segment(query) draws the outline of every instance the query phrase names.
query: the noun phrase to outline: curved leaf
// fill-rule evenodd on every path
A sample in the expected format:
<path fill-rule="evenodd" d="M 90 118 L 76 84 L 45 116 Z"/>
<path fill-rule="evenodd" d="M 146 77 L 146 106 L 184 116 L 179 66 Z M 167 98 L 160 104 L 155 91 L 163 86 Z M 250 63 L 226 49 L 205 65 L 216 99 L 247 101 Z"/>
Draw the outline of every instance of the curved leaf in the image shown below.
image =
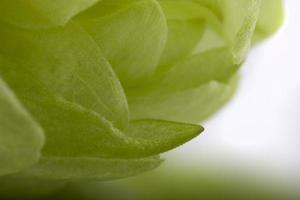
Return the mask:
<path fill-rule="evenodd" d="M 186 122 L 187 123 L 197 123 L 204 120 L 219 109 L 232 97 L 236 90 L 237 86 L 237 78 L 235 75 L 227 84 L 214 81 L 211 81 L 205 84 L 201 85 L 197 87 L 170 93 L 164 93 L 155 92 L 138 96 L 132 96 L 129 100 L 129 104 L 131 112 L 131 118 L 136 119 L 151 118 L 155 116 L 158 119 Z"/>
<path fill-rule="evenodd" d="M 40 156 L 40 151 L 43 145 L 44 137 L 43 132 L 39 125 L 35 122 L 27 112 L 17 100 L 13 93 L 12 93 L 4 83 L 0 78 L 0 164 L 0 175 L 3 175 L 17 172 L 32 165 L 38 161 Z"/>
<path fill-rule="evenodd" d="M 83 14 L 94 17 L 81 16 L 84 20 L 79 20 L 80 24 L 91 34 L 118 75 L 126 91 L 130 87 L 139 87 L 144 84 L 154 72 L 157 66 L 161 54 L 164 48 L 167 37 L 167 27 L 165 18 L 158 3 L 154 0 L 131 0 L 132 4 L 128 5 L 127 1 L 118 0 L 116 1 L 111 1 L 107 0 L 99 4 L 100 8 L 112 6 L 116 4 L 124 8 L 110 15 L 102 16 L 100 11 L 93 9 L 89 12 Z M 95 16 L 95 12 L 100 14 Z"/>

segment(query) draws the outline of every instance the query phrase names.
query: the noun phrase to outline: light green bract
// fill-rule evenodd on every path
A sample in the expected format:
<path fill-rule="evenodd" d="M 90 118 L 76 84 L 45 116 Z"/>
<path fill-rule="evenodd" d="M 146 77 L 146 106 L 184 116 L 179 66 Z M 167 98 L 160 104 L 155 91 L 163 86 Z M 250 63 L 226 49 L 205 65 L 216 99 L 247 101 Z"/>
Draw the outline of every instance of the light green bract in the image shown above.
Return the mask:
<path fill-rule="evenodd" d="M 202 132 L 203 128 L 197 124 L 219 109 L 234 93 L 238 80 L 237 72 L 253 42 L 258 42 L 277 30 L 282 20 L 282 2 L 274 0 L 36 0 L 0 0 L 0 84 L 0 175 L 10 175 L 14 177 L 53 179 L 88 179 L 107 180 L 131 176 L 157 167 L 161 164 L 160 154 L 183 144 Z"/>

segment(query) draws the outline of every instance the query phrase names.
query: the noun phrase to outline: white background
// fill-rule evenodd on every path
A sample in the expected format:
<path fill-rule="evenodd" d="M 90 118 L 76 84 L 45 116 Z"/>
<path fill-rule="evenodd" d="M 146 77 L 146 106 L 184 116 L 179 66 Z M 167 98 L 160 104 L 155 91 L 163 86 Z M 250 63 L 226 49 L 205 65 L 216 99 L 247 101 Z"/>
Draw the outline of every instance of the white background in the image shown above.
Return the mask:
<path fill-rule="evenodd" d="M 247 167 L 257 171 L 262 170 L 275 172 L 275 174 L 300 180 L 300 0 L 285 0 L 286 13 L 285 22 L 281 30 L 272 37 L 252 50 L 246 62 L 241 71 L 241 81 L 239 89 L 234 99 L 218 113 L 204 124 L 206 129 L 205 133 L 194 140 L 179 148 L 174 152 L 168 154 L 171 159 L 171 162 L 180 160 L 181 164 L 198 166 L 207 165 L 218 167 L 226 165 L 234 169 L 235 168 Z"/>

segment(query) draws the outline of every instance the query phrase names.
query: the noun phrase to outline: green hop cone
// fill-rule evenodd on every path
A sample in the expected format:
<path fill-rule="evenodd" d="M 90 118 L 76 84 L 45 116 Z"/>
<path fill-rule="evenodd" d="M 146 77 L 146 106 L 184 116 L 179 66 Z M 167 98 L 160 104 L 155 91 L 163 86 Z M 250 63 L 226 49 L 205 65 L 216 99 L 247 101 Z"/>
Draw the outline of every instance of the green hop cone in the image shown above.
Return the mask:
<path fill-rule="evenodd" d="M 157 167 L 161 162 L 159 155 L 188 141 L 203 131 L 202 127 L 196 124 L 217 110 L 231 97 L 235 90 L 237 82 L 237 72 L 253 42 L 258 42 L 273 33 L 281 24 L 282 16 L 281 1 L 273 0 L 91 0 L 0 0 L 0 104 L 0 176 L 11 174 L 15 177 L 24 177 L 50 179 L 79 179 L 88 178 L 100 180 L 107 180 L 131 176 Z"/>

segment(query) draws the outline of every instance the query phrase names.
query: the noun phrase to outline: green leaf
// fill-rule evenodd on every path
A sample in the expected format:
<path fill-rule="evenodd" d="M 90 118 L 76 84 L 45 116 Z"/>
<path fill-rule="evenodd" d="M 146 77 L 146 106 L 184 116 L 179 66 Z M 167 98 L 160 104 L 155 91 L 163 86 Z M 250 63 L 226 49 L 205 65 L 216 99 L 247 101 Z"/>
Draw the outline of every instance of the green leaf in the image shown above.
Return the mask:
<path fill-rule="evenodd" d="M 158 84 L 155 90 L 166 91 L 166 93 L 190 88 L 194 88 L 213 80 L 222 82 L 226 82 L 237 70 L 239 66 L 233 63 L 232 58 L 230 51 L 226 48 L 216 48 L 208 51 L 190 56 L 180 61 L 173 66 L 169 70 Z"/>
<path fill-rule="evenodd" d="M 18 177 L 30 177 L 42 179 L 56 179 L 60 180 L 69 179 L 87 179 L 106 180 L 117 179 L 135 175 L 143 172 L 151 170 L 159 166 L 162 162 L 162 160 L 156 157 L 151 158 L 137 159 L 104 159 L 98 158 L 78 157 L 74 158 L 68 157 L 47 157 L 42 159 L 39 163 L 31 168 L 22 172 L 22 173 L 15 175 Z"/>
<path fill-rule="evenodd" d="M 23 107 L 18 101 L 14 95 L 2 80 L 0 78 L 0 164 L 0 176 L 3 175 L 17 172 L 32 165 L 38 161 L 40 156 L 40 151 L 43 145 L 44 141 L 44 137 L 43 132 L 39 125 L 35 122 Z"/>
<path fill-rule="evenodd" d="M 179 121 L 189 123 L 197 123 L 205 119 L 218 110 L 232 97 L 236 90 L 238 81 L 237 76 L 235 76 L 226 84 L 215 81 L 211 81 L 205 84 L 201 85 L 197 87 L 170 93 L 160 92 L 159 91 L 138 96 L 133 95 L 129 98 L 129 102 L 131 113 L 131 117 L 134 119 L 152 118 L 155 116 L 157 119 L 161 119 L 175 121 Z"/>
<path fill-rule="evenodd" d="M 94 4 L 100 0 L 29 0 L 1 0 L 0 5 L 0 19 L 12 24 L 15 25 L 26 28 L 32 29 L 51 28 L 49 27 L 61 26 L 65 25 L 71 18 Z"/>
<path fill-rule="evenodd" d="M 99 3 L 98 7 L 102 9 L 109 8 L 115 5 L 119 5 L 113 14 L 109 14 L 102 16 L 100 11 L 95 8 L 81 16 L 84 20 L 79 20 L 80 24 L 91 34 L 118 75 L 126 91 L 130 87 L 136 87 L 144 84 L 154 72 L 157 66 L 161 54 L 165 45 L 167 34 L 167 27 L 165 18 L 158 3 L 154 0 L 131 0 L 132 3 L 128 5 L 128 1 L 116 0 L 118 1 L 111 1 L 107 0 Z M 97 15 L 93 14 L 95 13 L 100 13 Z"/>
<path fill-rule="evenodd" d="M 132 121 L 129 127 L 126 131 L 126 135 L 127 135 L 135 139 L 143 148 L 143 145 L 148 154 L 155 154 L 167 151 L 186 142 L 199 135 L 204 129 L 199 125 L 189 124 L 160 120 L 144 119 Z M 141 150 L 142 156 L 144 153 Z M 136 152 L 139 153 L 139 151 Z"/>

